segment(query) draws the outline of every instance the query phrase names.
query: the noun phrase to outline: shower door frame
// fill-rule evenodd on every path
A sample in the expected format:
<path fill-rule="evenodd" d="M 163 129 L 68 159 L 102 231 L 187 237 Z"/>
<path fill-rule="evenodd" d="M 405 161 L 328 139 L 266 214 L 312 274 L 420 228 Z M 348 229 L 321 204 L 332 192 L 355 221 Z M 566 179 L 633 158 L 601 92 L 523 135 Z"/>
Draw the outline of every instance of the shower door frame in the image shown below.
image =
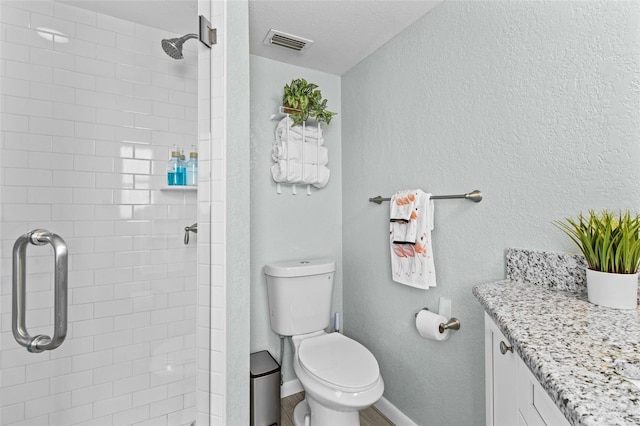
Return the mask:
<path fill-rule="evenodd" d="M 197 275 L 196 364 L 196 420 L 198 425 L 224 424 L 226 417 L 226 349 L 224 345 L 226 305 L 225 297 L 226 277 L 225 239 L 224 234 L 213 236 L 213 220 L 217 229 L 224 228 L 225 219 L 224 214 L 212 213 L 212 202 L 216 203 L 218 212 L 225 207 L 225 174 L 211 173 L 211 164 L 222 165 L 224 171 L 225 157 L 224 107 L 225 101 L 225 76 L 223 72 L 212 75 L 211 66 L 217 58 L 224 65 L 224 46 L 219 44 L 210 50 L 203 46 L 199 47 L 198 106 L 198 141 L 201 148 L 197 208 L 197 218 L 200 230 L 197 241 Z M 219 37 L 223 39 L 222 35 L 226 18 L 226 1 L 198 0 L 198 14 L 205 16 L 218 28 Z M 212 129 L 212 120 L 223 125 L 216 129 Z M 212 275 L 217 280 L 216 284 L 212 284 Z M 217 250 L 212 250 L 211 244 L 217 245 Z M 218 71 L 225 66 L 218 64 Z M 216 384 L 212 386 L 212 380 L 216 380 Z M 205 106 L 206 112 L 200 111 Z M 215 100 L 211 94 L 216 93 Z M 219 111 L 217 115 L 211 111 Z"/>

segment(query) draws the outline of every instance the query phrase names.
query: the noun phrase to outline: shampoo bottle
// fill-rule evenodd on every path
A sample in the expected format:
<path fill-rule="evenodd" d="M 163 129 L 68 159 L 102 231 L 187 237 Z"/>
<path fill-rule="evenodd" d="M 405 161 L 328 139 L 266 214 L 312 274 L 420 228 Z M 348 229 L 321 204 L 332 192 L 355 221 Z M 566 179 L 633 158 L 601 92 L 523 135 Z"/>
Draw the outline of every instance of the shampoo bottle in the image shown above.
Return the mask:
<path fill-rule="evenodd" d="M 198 155 L 197 150 L 195 145 L 192 145 L 189 159 L 186 166 L 187 180 L 187 186 L 197 186 L 198 180 Z"/>
<path fill-rule="evenodd" d="M 178 185 L 178 171 L 180 155 L 177 145 L 174 145 L 170 148 L 168 165 L 167 172 L 167 183 L 171 186 Z"/>
<path fill-rule="evenodd" d="M 185 157 L 182 147 L 180 150 L 180 154 L 178 163 L 177 174 L 177 185 L 181 185 L 182 186 L 186 185 L 186 166 Z"/>

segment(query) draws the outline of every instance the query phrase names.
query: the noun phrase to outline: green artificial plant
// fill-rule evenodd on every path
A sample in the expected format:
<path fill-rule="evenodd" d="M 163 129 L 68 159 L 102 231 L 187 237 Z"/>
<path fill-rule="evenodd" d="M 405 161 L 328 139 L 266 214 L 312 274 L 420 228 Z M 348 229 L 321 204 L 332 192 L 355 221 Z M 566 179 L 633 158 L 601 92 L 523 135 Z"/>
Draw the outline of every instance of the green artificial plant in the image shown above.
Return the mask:
<path fill-rule="evenodd" d="M 629 210 L 615 214 L 605 210 L 599 213 L 590 210 L 588 215 L 579 214 L 577 219 L 567 218 L 563 221 L 555 221 L 554 224 L 566 234 L 578 245 L 586 260 L 589 269 L 597 271 L 624 274 L 632 274 L 637 273 L 640 266 L 640 215 L 632 215 Z"/>
<path fill-rule="evenodd" d="M 332 118 L 337 113 L 327 110 L 327 100 L 322 98 L 321 92 L 316 84 L 308 83 L 305 79 L 301 78 L 292 80 L 291 83 L 284 86 L 284 92 L 282 100 L 285 110 L 293 120 L 293 125 L 300 125 L 311 117 L 318 122 L 324 122 L 329 124 Z"/>

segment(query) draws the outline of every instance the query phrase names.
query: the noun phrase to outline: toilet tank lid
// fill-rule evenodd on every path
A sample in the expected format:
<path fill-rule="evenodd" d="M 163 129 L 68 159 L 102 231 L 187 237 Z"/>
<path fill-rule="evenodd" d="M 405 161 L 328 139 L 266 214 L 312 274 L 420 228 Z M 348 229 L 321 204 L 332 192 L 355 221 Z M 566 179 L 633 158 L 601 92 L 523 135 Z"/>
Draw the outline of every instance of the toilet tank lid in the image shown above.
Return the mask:
<path fill-rule="evenodd" d="M 264 272 L 267 275 L 277 277 L 294 277 L 315 275 L 333 272 L 335 271 L 335 261 L 331 259 L 323 258 L 319 259 L 306 259 L 289 261 L 277 262 L 265 265 Z"/>

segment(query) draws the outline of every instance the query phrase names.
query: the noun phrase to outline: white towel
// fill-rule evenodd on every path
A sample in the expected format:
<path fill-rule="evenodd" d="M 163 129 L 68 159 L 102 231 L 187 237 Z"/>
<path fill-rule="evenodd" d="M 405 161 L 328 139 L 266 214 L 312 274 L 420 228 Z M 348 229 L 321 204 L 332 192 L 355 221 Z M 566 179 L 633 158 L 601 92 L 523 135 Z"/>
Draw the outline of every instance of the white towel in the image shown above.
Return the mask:
<path fill-rule="evenodd" d="M 305 142 L 304 144 L 300 141 L 276 141 L 273 145 L 272 158 L 274 162 L 281 160 L 296 161 L 301 163 L 303 160 L 302 150 L 304 146 L 304 162 L 308 164 L 320 164 L 322 167 L 328 163 L 328 151 L 326 147 L 320 146 L 316 143 L 309 143 Z"/>
<path fill-rule="evenodd" d="M 291 140 L 302 141 L 304 136 L 304 141 L 318 143 L 319 145 L 323 145 L 322 129 L 319 125 L 304 126 L 304 133 L 303 130 L 303 126 L 299 125 L 291 127 L 293 121 L 288 115 L 278 123 L 275 132 L 275 141 L 284 141 Z"/>
<path fill-rule="evenodd" d="M 431 238 L 431 232 L 434 226 L 434 213 L 432 195 L 416 189 L 415 194 L 414 208 L 415 216 L 410 219 L 408 223 L 415 222 L 416 233 L 415 240 L 399 244 L 393 241 L 398 241 L 396 237 L 406 239 L 408 234 L 403 230 L 399 231 L 402 235 L 393 235 L 399 230 L 393 225 L 399 225 L 399 222 L 390 222 L 390 245 L 392 272 L 392 279 L 397 282 L 417 288 L 426 289 L 436 286 L 436 277 L 434 265 Z"/>
<path fill-rule="evenodd" d="M 395 243 L 414 243 L 416 239 L 416 221 L 411 219 L 416 217 L 416 194 L 423 191 L 419 190 L 401 190 L 392 195 L 390 202 L 390 220 Z"/>
<path fill-rule="evenodd" d="M 271 168 L 272 176 L 275 182 L 283 183 L 304 184 L 310 184 L 317 188 L 322 188 L 327 185 L 330 175 L 330 170 L 324 166 L 304 164 L 304 178 L 302 174 L 303 170 L 303 165 L 298 162 L 289 162 L 282 160 L 273 164 Z"/>
<path fill-rule="evenodd" d="M 410 216 L 413 211 L 416 198 L 416 194 L 418 190 L 402 190 L 397 192 L 391 197 L 390 208 L 390 219 L 393 221 L 399 220 L 400 221 L 409 221 Z"/>

